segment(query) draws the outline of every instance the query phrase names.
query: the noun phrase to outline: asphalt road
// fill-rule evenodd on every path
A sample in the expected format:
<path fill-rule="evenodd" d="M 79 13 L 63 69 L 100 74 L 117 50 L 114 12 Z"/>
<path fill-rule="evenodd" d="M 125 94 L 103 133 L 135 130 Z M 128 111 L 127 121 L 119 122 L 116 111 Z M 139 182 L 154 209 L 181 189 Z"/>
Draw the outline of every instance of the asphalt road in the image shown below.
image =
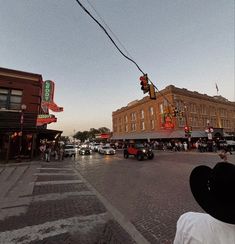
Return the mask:
<path fill-rule="evenodd" d="M 74 166 L 78 169 L 81 175 L 113 206 L 123 214 L 150 243 L 172 243 L 175 233 L 177 220 L 182 213 L 189 211 L 203 211 L 196 203 L 190 191 L 189 184 L 189 176 L 192 169 L 196 166 L 202 164 L 213 166 L 220 160 L 217 154 L 213 153 L 185 152 L 170 152 L 156 151 L 154 159 L 150 160 L 138 161 L 134 158 L 123 159 L 122 151 L 118 151 L 116 155 L 105 156 L 95 153 L 89 156 L 77 156 L 73 161 Z M 235 155 L 229 155 L 228 161 L 235 164 Z"/>

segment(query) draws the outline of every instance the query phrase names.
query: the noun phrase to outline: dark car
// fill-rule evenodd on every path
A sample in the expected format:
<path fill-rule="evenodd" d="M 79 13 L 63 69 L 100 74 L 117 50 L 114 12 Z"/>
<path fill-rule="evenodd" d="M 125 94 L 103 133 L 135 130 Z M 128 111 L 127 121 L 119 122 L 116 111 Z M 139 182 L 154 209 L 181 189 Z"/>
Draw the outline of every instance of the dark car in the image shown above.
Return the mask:
<path fill-rule="evenodd" d="M 91 148 L 87 147 L 82 147 L 84 148 L 80 148 L 79 153 L 81 155 L 91 155 L 92 153 L 92 152 Z"/>
<path fill-rule="evenodd" d="M 153 159 L 154 157 L 154 155 L 152 149 L 149 148 L 144 146 L 144 145 L 140 143 L 138 144 L 131 144 L 126 148 L 124 150 L 124 158 L 127 158 L 131 155 L 135 156 L 138 160 L 143 160 L 145 158 L 149 159 Z"/>

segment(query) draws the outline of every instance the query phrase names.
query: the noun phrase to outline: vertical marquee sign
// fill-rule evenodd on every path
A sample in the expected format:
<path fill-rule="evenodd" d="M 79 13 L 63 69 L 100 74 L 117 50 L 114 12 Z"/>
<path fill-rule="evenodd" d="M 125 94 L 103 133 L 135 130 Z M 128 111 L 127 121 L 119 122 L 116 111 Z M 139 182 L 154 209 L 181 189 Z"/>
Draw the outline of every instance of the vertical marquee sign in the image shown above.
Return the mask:
<path fill-rule="evenodd" d="M 54 91 L 54 82 L 50 80 L 46 80 L 45 82 L 44 80 L 43 87 L 43 102 L 48 103 L 54 102 L 53 101 Z"/>
<path fill-rule="evenodd" d="M 63 107 L 59 107 L 54 101 L 54 89 L 55 85 L 53 81 L 49 80 L 45 80 L 47 81 L 44 81 L 43 86 L 42 102 L 42 106 L 44 106 L 51 110 L 55 112 L 61 112 L 63 111 Z"/>
<path fill-rule="evenodd" d="M 50 109 L 51 110 L 54 112 L 61 112 L 63 111 L 63 107 L 59 107 L 54 101 L 54 92 L 55 84 L 54 82 L 50 80 L 47 80 L 43 82 L 42 91 L 42 101 L 41 106 L 45 114 L 39 114 L 37 118 L 37 126 L 42 126 L 40 125 L 48 124 L 53 122 L 57 122 L 57 118 L 53 115 L 49 114 L 48 110 Z"/>

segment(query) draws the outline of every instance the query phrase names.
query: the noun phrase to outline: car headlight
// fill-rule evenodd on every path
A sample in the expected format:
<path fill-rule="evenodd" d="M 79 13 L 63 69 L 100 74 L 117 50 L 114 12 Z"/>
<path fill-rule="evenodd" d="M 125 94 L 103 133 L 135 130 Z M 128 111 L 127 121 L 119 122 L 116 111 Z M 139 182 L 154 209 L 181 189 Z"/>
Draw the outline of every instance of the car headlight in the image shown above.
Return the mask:
<path fill-rule="evenodd" d="M 146 150 L 145 149 L 142 150 L 145 154 Z"/>

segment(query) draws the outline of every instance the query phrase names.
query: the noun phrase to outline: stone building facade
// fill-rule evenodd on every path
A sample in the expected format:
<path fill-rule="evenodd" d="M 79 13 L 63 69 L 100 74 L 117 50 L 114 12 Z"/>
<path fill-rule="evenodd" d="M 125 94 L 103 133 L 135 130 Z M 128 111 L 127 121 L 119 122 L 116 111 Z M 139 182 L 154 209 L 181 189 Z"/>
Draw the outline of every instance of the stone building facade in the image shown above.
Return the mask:
<path fill-rule="evenodd" d="M 192 130 L 191 137 L 206 137 L 207 135 L 205 129 L 209 127 L 213 129 L 214 136 L 217 131 L 219 136 L 223 137 L 224 133 L 229 133 L 231 134 L 235 132 L 235 102 L 232 102 L 220 96 L 214 96 L 214 97 L 180 88 L 171 85 L 157 93 L 157 100 L 152 100 L 147 96 L 142 99 L 131 102 L 126 106 L 116 110 L 112 113 L 113 133 L 112 139 L 116 140 L 135 139 L 149 139 L 147 140 L 162 138 L 185 138 L 184 126 L 188 126 Z"/>

